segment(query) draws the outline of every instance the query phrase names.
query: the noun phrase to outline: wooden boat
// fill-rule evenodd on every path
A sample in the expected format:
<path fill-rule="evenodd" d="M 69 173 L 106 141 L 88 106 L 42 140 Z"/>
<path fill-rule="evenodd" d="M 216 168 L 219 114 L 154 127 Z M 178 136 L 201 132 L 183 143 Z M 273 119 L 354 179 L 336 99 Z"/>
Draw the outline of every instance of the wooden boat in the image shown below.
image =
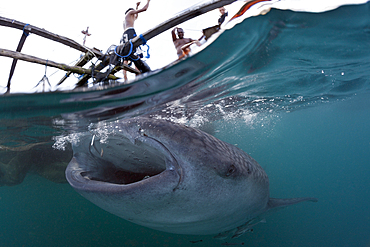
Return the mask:
<path fill-rule="evenodd" d="M 105 75 L 101 72 L 105 67 L 109 65 L 109 58 L 108 54 L 104 54 L 99 50 L 95 48 L 89 48 L 75 41 L 48 31 L 28 24 L 2 17 L 0 17 L 0 25 L 23 30 L 22 36 L 16 51 L 12 51 L 0 48 L 0 56 L 4 56 L 13 58 L 13 62 L 8 81 L 7 88 L 7 93 L 10 93 L 11 80 L 17 61 L 20 60 L 56 68 L 67 71 L 69 73 L 60 80 L 58 85 L 62 84 L 70 73 L 75 73 L 83 75 L 77 83 L 75 87 L 81 87 L 86 85 L 88 80 L 92 76 L 98 76 L 113 80 L 119 79 L 114 74 L 123 69 L 137 75 L 141 73 L 137 70 L 132 68 L 124 64 L 121 64 L 110 70 Z M 31 33 L 58 42 L 84 53 L 80 60 L 73 66 L 72 66 L 20 53 L 27 36 Z M 216 0 L 201 4 L 193 8 L 186 10 L 179 15 L 168 20 L 140 35 L 134 38 L 131 42 L 134 49 L 143 44 L 150 39 L 179 24 L 215 9 L 235 2 L 237 0 Z M 95 57 L 102 61 L 97 65 L 88 69 L 82 67 Z M 129 50 L 128 43 L 126 46 L 121 48 L 122 51 Z M 246 1 L 250 3 L 254 1 Z"/>

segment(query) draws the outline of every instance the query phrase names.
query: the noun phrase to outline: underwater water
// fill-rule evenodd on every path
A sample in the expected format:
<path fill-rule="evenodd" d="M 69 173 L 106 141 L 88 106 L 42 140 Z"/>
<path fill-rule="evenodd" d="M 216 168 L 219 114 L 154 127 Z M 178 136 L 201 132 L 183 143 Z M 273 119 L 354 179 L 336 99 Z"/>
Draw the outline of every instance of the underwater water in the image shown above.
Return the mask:
<path fill-rule="evenodd" d="M 0 98 L 0 130 L 1 134 L 0 165 L 0 246 L 221 246 L 231 243 L 248 246 L 370 246 L 370 123 L 370 3 L 345 6 L 323 13 L 309 13 L 273 9 L 267 14 L 249 18 L 223 33 L 202 51 L 161 71 L 157 71 L 136 81 L 131 85 L 121 85 L 94 90 L 25 95 L 8 95 Z M 148 116 L 166 119 L 201 129 L 228 143 L 235 144 L 253 157 L 264 169 L 269 177 L 271 197 L 285 198 L 294 197 L 317 197 L 318 203 L 303 203 L 288 207 L 266 216 L 266 222 L 256 225 L 253 232 L 249 232 L 236 239 L 218 240 L 210 236 L 176 235 L 153 230 L 133 224 L 106 212 L 79 195 L 59 174 L 70 158 L 68 144 L 78 140 L 78 134 L 104 121 L 129 118 L 134 116 Z M 4 177 L 4 164 L 10 164 L 25 169 L 24 180 L 13 186 Z M 51 172 L 47 165 L 63 162 Z M 28 167 L 25 162 L 39 167 Z"/>

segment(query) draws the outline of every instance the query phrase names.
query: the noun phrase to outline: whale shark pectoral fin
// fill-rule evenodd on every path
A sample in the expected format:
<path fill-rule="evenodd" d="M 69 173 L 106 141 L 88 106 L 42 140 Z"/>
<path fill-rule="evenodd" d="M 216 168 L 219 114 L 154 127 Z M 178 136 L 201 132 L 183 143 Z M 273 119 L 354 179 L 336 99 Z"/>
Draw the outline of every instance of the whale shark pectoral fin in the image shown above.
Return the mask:
<path fill-rule="evenodd" d="M 253 231 L 253 227 L 260 223 L 266 223 L 266 222 L 265 218 L 261 219 L 257 217 L 250 220 L 235 229 L 234 229 L 220 233 L 212 238 L 223 240 L 231 236 L 232 239 L 237 238 L 246 233 L 247 232 L 251 232 Z"/>
<path fill-rule="evenodd" d="M 306 198 L 292 198 L 284 199 L 270 198 L 267 204 L 268 207 L 267 210 L 284 207 L 302 202 L 307 201 L 315 202 L 319 201 L 315 198 L 308 197 Z"/>
<path fill-rule="evenodd" d="M 253 227 L 260 223 L 266 223 L 266 219 L 264 218 L 260 220 L 257 218 L 255 218 L 247 222 L 241 226 L 237 227 L 237 229 L 231 238 L 234 239 L 239 237 L 247 232 L 253 232 Z"/>
<path fill-rule="evenodd" d="M 231 235 L 235 230 L 236 229 L 233 229 L 228 231 L 222 232 L 213 237 L 214 239 L 223 240 L 228 238 L 230 234 Z"/>

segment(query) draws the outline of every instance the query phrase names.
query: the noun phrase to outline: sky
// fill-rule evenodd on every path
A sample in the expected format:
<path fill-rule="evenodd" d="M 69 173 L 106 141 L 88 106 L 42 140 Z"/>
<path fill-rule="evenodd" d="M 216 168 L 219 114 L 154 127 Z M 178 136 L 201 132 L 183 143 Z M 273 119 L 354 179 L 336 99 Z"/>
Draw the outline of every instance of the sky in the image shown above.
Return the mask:
<path fill-rule="evenodd" d="M 0 9 L 0 16 L 26 23 L 69 38 L 82 44 L 84 35 L 80 32 L 88 27 L 91 34 L 86 41 L 86 46 L 90 48 L 95 47 L 104 53 L 112 45 L 118 45 L 123 32 L 123 25 L 124 13 L 128 8 L 136 6 L 137 0 L 113 0 L 105 2 L 105 4 L 82 1 L 68 0 L 50 2 L 49 0 L 15 0 L 2 2 Z M 12 80 L 11 93 L 42 91 L 42 81 L 39 86 L 34 88 L 44 76 L 45 71 L 51 85 L 51 90 L 72 88 L 76 82 L 75 76 L 65 82 L 63 86 L 58 88 L 56 85 L 66 72 L 41 65 L 18 61 Z M 135 29 L 138 35 L 156 26 L 191 6 L 204 2 L 197 0 L 151 0 L 147 11 L 139 14 L 139 17 L 135 23 Z M 58 43 L 38 36 L 34 34 L 29 34 L 21 52 L 25 54 L 30 55 L 60 63 L 71 65 L 79 59 L 81 52 Z M 176 51 L 172 42 L 170 30 L 148 41 L 150 57 L 147 62 L 152 69 L 158 69 L 177 59 Z M 217 9 L 180 25 L 185 30 L 185 37 L 197 39 L 202 36 L 201 29 L 216 25 L 220 14 Z M 15 51 L 22 34 L 21 30 L 0 26 L 0 48 Z M 0 93 L 5 92 L 12 60 L 12 58 L 0 57 Z M 230 13 L 235 13 L 244 2 L 237 2 L 236 5 L 226 7 Z M 143 0 L 140 6 L 144 6 L 147 1 Z M 45 91 L 50 89 L 46 82 Z M 123 75 L 119 72 L 118 77 Z"/>

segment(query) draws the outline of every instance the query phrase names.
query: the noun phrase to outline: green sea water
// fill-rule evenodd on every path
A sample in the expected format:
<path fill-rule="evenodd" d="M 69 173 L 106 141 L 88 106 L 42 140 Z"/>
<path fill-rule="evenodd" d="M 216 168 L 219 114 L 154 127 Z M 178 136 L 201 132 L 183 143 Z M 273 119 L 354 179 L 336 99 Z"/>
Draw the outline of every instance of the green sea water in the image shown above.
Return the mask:
<path fill-rule="evenodd" d="M 133 224 L 102 210 L 76 193 L 68 183 L 55 183 L 40 175 L 40 170 L 30 168 L 21 183 L 11 186 L 4 184 L 0 188 L 0 246 L 223 246 L 226 242 L 247 246 L 370 246 L 370 189 L 370 48 L 370 4 L 355 6 L 345 6 L 332 11 L 319 14 L 274 10 L 266 15 L 250 18 L 224 33 L 204 51 L 163 71 L 159 71 L 128 86 L 124 85 L 99 90 L 4 96 L 0 98 L 1 162 L 5 164 L 27 152 L 35 156 L 25 156 L 31 165 L 55 161 L 55 151 L 62 157 L 68 157 L 68 145 L 78 140 L 78 134 L 103 121 L 112 121 L 139 115 L 164 118 L 205 130 L 222 140 L 238 146 L 259 162 L 269 176 L 271 196 L 280 198 L 309 196 L 318 198 L 318 203 L 303 203 L 285 208 L 266 217 L 266 223 L 257 224 L 254 229 L 237 239 L 217 240 L 210 236 L 193 236 L 164 233 Z M 230 44 L 230 37 L 238 37 L 234 43 Z M 41 142 L 40 146 L 30 146 Z"/>

